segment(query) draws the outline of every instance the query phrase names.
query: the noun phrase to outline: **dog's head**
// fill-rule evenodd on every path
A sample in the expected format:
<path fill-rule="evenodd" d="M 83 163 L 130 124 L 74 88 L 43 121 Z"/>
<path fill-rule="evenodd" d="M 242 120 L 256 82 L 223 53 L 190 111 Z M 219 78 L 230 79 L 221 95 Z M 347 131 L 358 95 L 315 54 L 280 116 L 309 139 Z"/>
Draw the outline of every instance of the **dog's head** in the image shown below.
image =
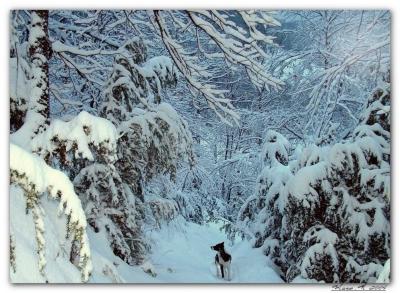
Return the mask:
<path fill-rule="evenodd" d="M 222 242 L 213 246 L 211 246 L 211 249 L 216 251 L 219 252 L 223 252 L 224 250 L 224 242 Z"/>

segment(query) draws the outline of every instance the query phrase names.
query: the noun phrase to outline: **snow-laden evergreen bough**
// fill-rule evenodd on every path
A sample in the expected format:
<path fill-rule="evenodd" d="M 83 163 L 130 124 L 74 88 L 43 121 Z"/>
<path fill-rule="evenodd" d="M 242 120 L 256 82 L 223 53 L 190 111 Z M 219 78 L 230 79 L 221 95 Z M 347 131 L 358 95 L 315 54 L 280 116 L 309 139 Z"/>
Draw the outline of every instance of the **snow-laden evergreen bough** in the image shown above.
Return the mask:
<path fill-rule="evenodd" d="M 101 107 L 101 115 L 105 118 L 98 118 L 108 122 L 116 132 L 114 139 L 106 138 L 96 145 L 89 144 L 96 160 L 80 162 L 78 157 L 71 160 L 81 167 L 74 179 L 74 185 L 83 200 L 89 223 L 95 232 L 106 231 L 114 254 L 129 264 L 140 264 L 145 260 L 149 246 L 143 235 L 145 216 L 148 205 L 156 222 L 163 218 L 169 219 L 175 212 L 175 205 L 158 196 L 147 200 L 144 196 L 144 184 L 155 175 L 165 173 L 175 178 L 177 164 L 185 159 L 193 160 L 191 149 L 191 135 L 186 123 L 170 105 L 161 102 L 161 91 L 167 87 L 176 85 L 176 75 L 173 65 L 167 57 L 161 56 L 148 59 L 146 47 L 140 39 L 134 39 L 124 44 L 115 58 L 114 68 L 106 84 L 105 99 Z M 87 132 L 89 136 L 97 131 L 102 132 L 101 128 L 88 128 Z M 72 139 L 72 145 L 76 145 Z"/>
<path fill-rule="evenodd" d="M 145 246 L 140 236 L 142 215 L 140 215 L 140 204 L 132 190 L 132 184 L 123 181 L 115 165 L 118 160 L 117 150 L 118 132 L 114 125 L 106 119 L 93 116 L 86 112 L 82 112 L 70 121 L 66 122 L 57 119 L 52 121 L 45 131 L 35 137 L 31 142 L 31 147 L 33 151 L 64 171 L 72 179 L 74 187 L 82 202 L 90 228 L 97 232 L 104 229 L 109 238 L 110 244 L 115 254 L 125 261 L 130 264 L 136 264 L 141 262 L 144 256 Z"/>
<path fill-rule="evenodd" d="M 20 186 L 24 190 L 24 194 L 26 199 L 26 209 L 27 213 L 32 213 L 33 220 L 35 225 L 38 260 L 38 266 L 41 274 L 45 277 L 46 273 L 45 267 L 47 258 L 45 253 L 46 243 L 45 237 L 46 229 L 42 220 L 41 202 L 45 200 L 43 195 L 47 194 L 60 201 L 59 208 L 59 212 L 64 214 L 68 217 L 67 228 L 68 234 L 73 236 L 73 242 L 78 243 L 78 255 L 79 259 L 78 266 L 81 271 L 81 277 L 83 282 L 88 281 L 92 268 L 90 256 L 90 249 L 86 231 L 86 218 L 79 199 L 75 192 L 72 184 L 66 175 L 61 172 L 50 167 L 40 158 L 29 153 L 16 145 L 10 144 L 10 179 L 11 184 Z M 14 255 L 14 273 L 18 271 L 16 264 L 18 260 L 18 255 Z M 19 246 L 18 242 L 14 237 L 13 246 Z M 13 230 L 10 234 L 13 235 Z"/>
<path fill-rule="evenodd" d="M 349 141 L 324 147 L 308 146 L 296 160 L 285 166 L 287 158 L 287 142 L 281 135 L 269 132 L 266 139 L 267 161 L 272 167 L 265 167 L 258 180 L 257 191 L 255 197 L 250 197 L 240 212 L 239 221 L 243 227 L 250 230 L 255 242 L 255 247 L 262 247 L 265 253 L 285 280 L 290 282 L 299 276 L 303 278 L 332 283 L 333 282 L 376 282 L 390 256 L 390 89 L 386 83 L 372 93 L 361 116 L 359 125 L 354 131 L 353 136 Z M 270 156 L 268 150 L 273 150 Z"/>
<path fill-rule="evenodd" d="M 256 191 L 255 195 L 249 197 L 239 212 L 238 225 L 245 236 L 254 238 L 254 247 L 262 247 L 265 254 L 270 260 L 275 269 L 282 274 L 282 270 L 281 266 L 285 266 L 285 262 L 281 258 L 280 232 L 282 221 L 282 216 L 284 196 L 281 192 L 289 180 L 293 176 L 288 165 L 290 145 L 288 140 L 278 132 L 271 130 L 267 132 L 261 155 L 262 160 L 265 165 L 257 180 Z"/>

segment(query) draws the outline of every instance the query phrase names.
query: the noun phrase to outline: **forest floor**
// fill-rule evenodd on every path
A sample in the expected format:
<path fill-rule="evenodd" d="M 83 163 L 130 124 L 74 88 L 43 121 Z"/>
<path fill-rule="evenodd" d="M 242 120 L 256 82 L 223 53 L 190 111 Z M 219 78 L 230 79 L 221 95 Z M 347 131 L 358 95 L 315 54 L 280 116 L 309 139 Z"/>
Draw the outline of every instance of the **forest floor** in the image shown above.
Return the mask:
<path fill-rule="evenodd" d="M 178 218 L 167 225 L 163 225 L 161 229 L 152 229 L 145 232 L 145 238 L 150 239 L 152 250 L 143 266 L 130 266 L 114 255 L 104 230 L 96 234 L 91 228 L 87 229 L 90 244 L 93 269 L 89 282 L 94 283 L 283 283 L 282 279 L 278 275 L 267 263 L 267 259 L 260 249 L 254 249 L 248 241 L 239 239 L 232 243 L 227 239 L 225 233 L 220 230 L 220 225 L 213 223 L 202 225 L 187 222 Z M 17 245 L 16 252 L 18 262 L 16 273 L 10 271 L 10 278 L 12 282 L 21 283 L 42 283 L 46 281 L 53 283 L 77 283 L 81 281 L 79 269 L 68 261 L 68 253 L 64 250 L 65 234 L 65 221 L 55 221 L 58 217 L 58 204 L 54 201 L 43 201 L 43 210 L 47 236 L 46 247 L 47 262 L 45 271 L 46 279 L 39 272 L 36 254 L 32 253 L 36 247 L 34 226 L 30 219 L 31 215 L 25 214 L 26 206 L 23 191 L 19 188 L 12 187 L 10 201 L 11 214 L 19 216 L 12 223 Z M 232 281 L 223 280 L 216 277 L 216 268 L 214 263 L 215 253 L 210 246 L 224 241 L 226 250 L 232 255 Z M 147 272 L 150 268 L 152 273 Z"/>
<path fill-rule="evenodd" d="M 90 282 L 158 283 L 282 283 L 283 281 L 273 269 L 267 265 L 266 258 L 259 249 L 253 249 L 248 241 L 237 240 L 233 245 L 226 239 L 226 235 L 220 231 L 218 224 L 211 224 L 202 226 L 191 223 L 181 225 L 171 225 L 161 229 L 148 232 L 152 242 L 152 252 L 147 264 L 143 266 L 145 270 L 151 268 L 154 274 L 146 273 L 142 268 L 129 266 L 115 258 L 108 247 L 96 244 L 107 243 L 102 239 L 96 239 L 102 235 L 93 233 L 89 235 L 91 246 L 94 251 L 93 256 L 94 273 Z M 216 277 L 216 269 L 214 263 L 215 252 L 209 246 L 225 241 L 226 250 L 232 255 L 232 278 L 230 282 Z M 115 261 L 110 262 L 111 258 Z"/>

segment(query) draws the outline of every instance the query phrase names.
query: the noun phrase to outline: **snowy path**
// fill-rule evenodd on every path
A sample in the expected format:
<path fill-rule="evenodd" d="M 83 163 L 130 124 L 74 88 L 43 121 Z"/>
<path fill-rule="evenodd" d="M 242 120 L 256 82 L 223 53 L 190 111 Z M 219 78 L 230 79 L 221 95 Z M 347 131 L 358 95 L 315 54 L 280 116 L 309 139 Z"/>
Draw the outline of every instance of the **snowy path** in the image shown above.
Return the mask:
<path fill-rule="evenodd" d="M 232 255 L 232 283 L 282 283 L 281 279 L 266 263 L 266 259 L 258 249 L 253 249 L 247 241 L 240 241 L 230 247 L 225 235 L 214 225 L 202 226 L 194 224 L 188 224 L 181 232 L 175 227 L 165 228 L 161 231 L 151 232 L 150 235 L 154 242 L 150 260 L 153 265 L 157 275 L 153 277 L 145 273 L 139 267 L 131 267 L 119 261 L 117 267 L 110 263 L 107 267 L 115 267 L 117 271 L 111 274 L 120 276 L 115 281 L 131 283 L 160 283 L 216 283 L 229 282 L 216 277 L 215 267 L 213 261 L 216 254 L 209 247 L 224 240 L 226 248 Z M 111 259 L 110 252 L 102 251 L 96 251 L 94 258 L 94 268 L 104 267 L 101 271 L 94 274 L 92 282 L 110 282 L 110 274 L 106 277 L 104 260 Z M 93 246 L 94 241 L 101 239 L 92 239 L 99 234 L 92 234 L 90 238 Z"/>

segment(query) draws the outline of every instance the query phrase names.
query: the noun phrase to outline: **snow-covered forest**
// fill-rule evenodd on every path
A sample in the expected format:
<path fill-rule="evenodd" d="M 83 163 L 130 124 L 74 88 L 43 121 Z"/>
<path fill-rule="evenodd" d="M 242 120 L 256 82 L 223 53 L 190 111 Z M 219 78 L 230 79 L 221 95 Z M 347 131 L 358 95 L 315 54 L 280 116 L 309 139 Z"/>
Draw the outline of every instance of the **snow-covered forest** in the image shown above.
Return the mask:
<path fill-rule="evenodd" d="M 10 13 L 10 276 L 12 282 L 89 283 L 197 282 L 272 283 L 291 282 L 324 283 L 370 283 L 390 281 L 390 146 L 391 100 L 390 77 L 390 12 L 382 10 L 284 10 L 280 11 L 232 10 L 17 10 Z M 232 259 L 232 279 L 217 277 L 214 262 L 216 252 L 209 247 L 223 241 Z"/>

